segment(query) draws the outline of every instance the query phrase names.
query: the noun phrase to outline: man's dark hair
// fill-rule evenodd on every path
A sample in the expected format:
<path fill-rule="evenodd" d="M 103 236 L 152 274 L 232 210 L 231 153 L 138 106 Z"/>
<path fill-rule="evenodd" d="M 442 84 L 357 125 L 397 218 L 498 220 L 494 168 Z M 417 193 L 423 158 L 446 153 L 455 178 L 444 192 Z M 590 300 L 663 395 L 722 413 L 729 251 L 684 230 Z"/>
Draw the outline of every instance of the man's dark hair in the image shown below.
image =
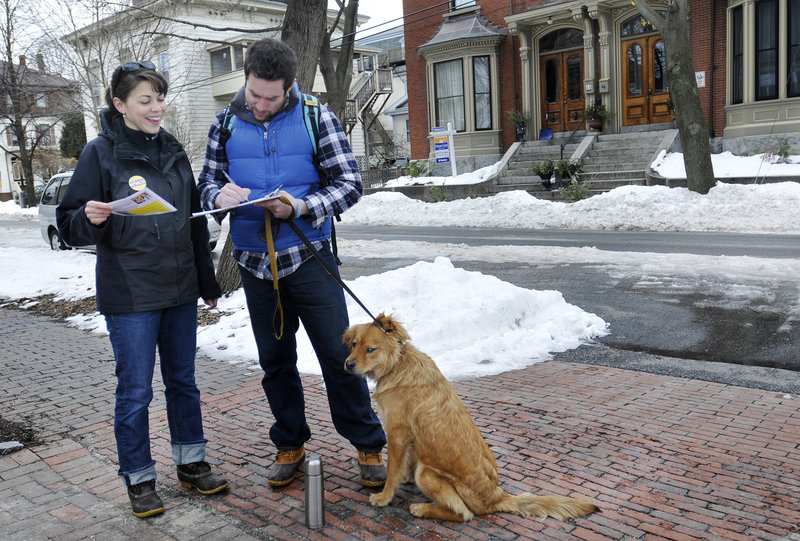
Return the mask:
<path fill-rule="evenodd" d="M 293 84 L 296 75 L 297 65 L 297 57 L 293 50 L 283 42 L 269 38 L 265 38 L 253 43 L 247 48 L 244 69 L 246 80 L 251 72 L 257 77 L 269 81 L 283 80 L 285 91 Z"/>

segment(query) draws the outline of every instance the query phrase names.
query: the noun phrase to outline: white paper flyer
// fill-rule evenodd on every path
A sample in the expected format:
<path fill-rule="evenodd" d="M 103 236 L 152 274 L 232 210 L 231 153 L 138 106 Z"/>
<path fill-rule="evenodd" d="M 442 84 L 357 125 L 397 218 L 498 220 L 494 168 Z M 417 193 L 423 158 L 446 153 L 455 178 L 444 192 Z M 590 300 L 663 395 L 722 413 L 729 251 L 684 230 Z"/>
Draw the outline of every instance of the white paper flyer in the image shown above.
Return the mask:
<path fill-rule="evenodd" d="M 129 216 L 142 215 L 153 215 L 172 212 L 178 210 L 171 204 L 149 188 L 145 188 L 127 197 L 110 202 L 112 206 L 112 214 Z"/>

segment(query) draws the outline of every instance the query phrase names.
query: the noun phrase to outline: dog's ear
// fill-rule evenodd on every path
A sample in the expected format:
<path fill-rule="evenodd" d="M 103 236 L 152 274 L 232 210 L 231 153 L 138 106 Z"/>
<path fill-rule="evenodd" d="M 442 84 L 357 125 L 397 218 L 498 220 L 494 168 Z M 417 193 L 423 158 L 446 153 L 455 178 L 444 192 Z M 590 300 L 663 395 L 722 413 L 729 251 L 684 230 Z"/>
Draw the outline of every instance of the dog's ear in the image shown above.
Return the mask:
<path fill-rule="evenodd" d="M 385 333 L 390 333 L 394 332 L 396 324 L 395 323 L 391 316 L 384 315 L 386 313 L 381 313 L 376 319 L 375 324 L 383 329 Z"/>
<path fill-rule="evenodd" d="M 404 341 L 408 340 L 408 334 L 399 322 L 395 320 L 392 316 L 388 316 L 383 313 L 376 318 L 378 323 L 381 325 L 385 333 L 393 335 L 397 340 Z"/>
<path fill-rule="evenodd" d="M 358 333 L 356 326 L 350 326 L 344 333 L 342 339 L 343 343 L 347 346 L 350 351 L 354 348 L 352 347 Z"/>

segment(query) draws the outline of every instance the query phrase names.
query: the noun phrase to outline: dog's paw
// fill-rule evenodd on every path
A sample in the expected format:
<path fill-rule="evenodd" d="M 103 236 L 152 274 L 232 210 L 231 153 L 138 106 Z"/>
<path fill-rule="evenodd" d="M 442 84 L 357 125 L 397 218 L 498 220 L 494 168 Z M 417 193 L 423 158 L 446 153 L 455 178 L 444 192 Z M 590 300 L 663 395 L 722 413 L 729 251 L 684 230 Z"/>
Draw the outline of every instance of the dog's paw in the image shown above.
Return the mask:
<path fill-rule="evenodd" d="M 393 495 L 389 494 L 385 494 L 383 492 L 374 494 L 370 496 L 370 501 L 371 505 L 376 506 L 384 506 L 388 505 L 391 500 Z"/>
<path fill-rule="evenodd" d="M 427 506 L 424 504 L 417 503 L 415 504 L 411 504 L 409 508 L 410 513 L 415 516 L 423 519 L 426 515 L 423 513 L 423 509 Z"/>

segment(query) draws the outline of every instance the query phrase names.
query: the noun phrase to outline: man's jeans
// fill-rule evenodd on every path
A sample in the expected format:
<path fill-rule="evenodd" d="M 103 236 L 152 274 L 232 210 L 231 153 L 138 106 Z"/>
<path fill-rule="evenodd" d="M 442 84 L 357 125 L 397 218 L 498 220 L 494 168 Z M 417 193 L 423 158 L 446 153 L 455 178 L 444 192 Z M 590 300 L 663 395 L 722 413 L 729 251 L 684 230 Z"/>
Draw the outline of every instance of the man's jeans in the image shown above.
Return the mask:
<path fill-rule="evenodd" d="M 270 437 L 278 450 L 296 449 L 310 439 L 310 430 L 306 421 L 303 389 L 297 368 L 296 334 L 301 320 L 319 360 L 325 384 L 332 418 L 336 430 L 360 451 L 379 452 L 387 442 L 381 424 L 371 406 L 368 388 L 364 379 L 344 372 L 344 362 L 349 353 L 341 338 L 349 323 L 346 305 L 342 288 L 325 270 L 315 258 L 305 262 L 294 272 L 279 280 L 280 295 L 284 313 L 284 332 L 280 341 L 273 337 L 273 317 L 275 310 L 275 300 L 272 281 L 257 278 L 244 268 L 239 267 L 259 356 L 259 360 L 264 373 L 262 384 L 275 421 L 270 430 Z M 338 272 L 333 255 L 327 246 L 320 252 L 333 272 Z"/>
<path fill-rule="evenodd" d="M 115 413 L 115 432 L 120 466 L 119 473 L 130 486 L 156 477 L 155 466 L 150 450 L 148 407 L 153 397 L 152 381 L 154 372 L 156 346 L 159 352 L 161 372 L 165 388 L 166 407 L 173 458 L 178 465 L 205 460 L 205 441 L 203 434 L 199 391 L 194 380 L 197 318 L 197 303 L 189 303 L 176 307 L 153 311 L 104 315 L 115 357 L 117 382 Z"/>

